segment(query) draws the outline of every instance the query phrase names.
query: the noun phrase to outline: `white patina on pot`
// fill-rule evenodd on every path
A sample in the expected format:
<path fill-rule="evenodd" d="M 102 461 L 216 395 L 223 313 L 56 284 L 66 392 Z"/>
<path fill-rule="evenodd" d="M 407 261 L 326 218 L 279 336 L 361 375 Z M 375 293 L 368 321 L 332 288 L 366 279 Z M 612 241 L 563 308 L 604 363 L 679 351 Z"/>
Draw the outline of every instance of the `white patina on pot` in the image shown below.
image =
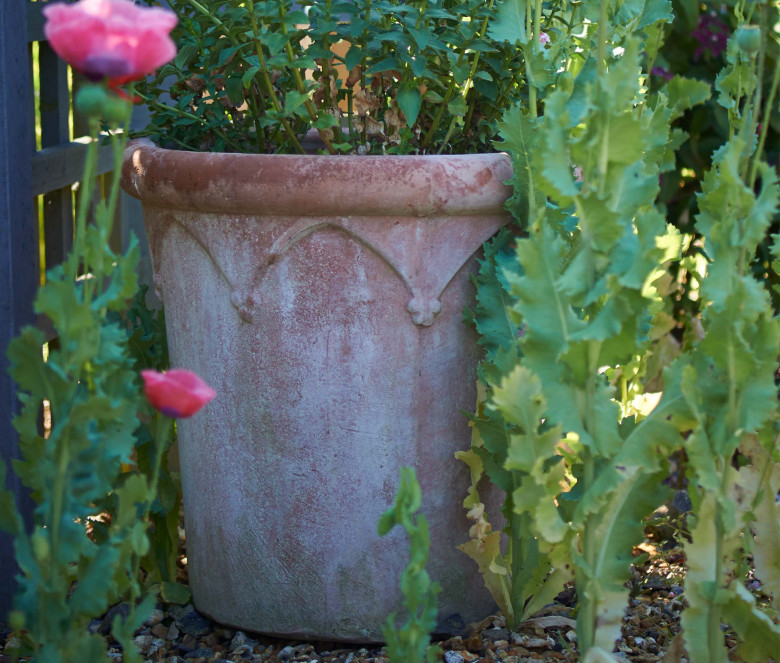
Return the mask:
<path fill-rule="evenodd" d="M 468 539 L 469 524 L 461 504 L 469 485 L 468 468 L 452 455 L 469 446 L 470 430 L 461 409 L 473 409 L 479 352 L 474 331 L 462 322 L 462 311 L 475 295 L 469 279 L 482 243 L 509 220 L 502 206 L 509 195 L 510 159 L 502 154 L 438 157 L 203 154 L 164 150 L 142 141 L 130 144 L 125 156 L 123 186 L 142 201 L 158 293 L 165 305 L 171 364 L 197 372 L 219 393 L 203 412 L 178 424 L 190 581 L 196 608 L 222 623 L 262 633 L 353 642 L 381 640 L 381 625 L 391 610 L 403 615 L 399 579 L 408 559 L 406 537 L 399 528 L 381 539 L 376 532 L 378 517 L 392 502 L 403 464 L 416 467 L 431 535 L 430 575 L 444 587 L 439 597 L 441 631 L 481 618 L 495 609 L 473 562 L 454 547 Z"/>

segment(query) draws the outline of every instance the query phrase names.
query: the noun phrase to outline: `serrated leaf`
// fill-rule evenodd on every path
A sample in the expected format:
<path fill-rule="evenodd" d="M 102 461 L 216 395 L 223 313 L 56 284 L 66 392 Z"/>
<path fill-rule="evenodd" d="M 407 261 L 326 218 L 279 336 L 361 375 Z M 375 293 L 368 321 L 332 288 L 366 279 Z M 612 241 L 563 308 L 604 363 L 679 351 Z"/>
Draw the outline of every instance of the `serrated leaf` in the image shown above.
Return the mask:
<path fill-rule="evenodd" d="M 691 663 L 726 663 L 727 659 L 725 643 L 712 644 L 708 636 L 708 626 L 714 618 L 720 625 L 720 609 L 715 602 L 715 591 L 724 581 L 723 577 L 715 577 L 714 570 L 720 567 L 716 558 L 718 554 L 716 523 L 717 497 L 712 493 L 706 493 L 703 498 L 696 513 L 696 524 L 691 531 L 692 542 L 684 546 L 688 568 L 685 580 L 685 594 L 689 605 L 683 612 L 681 618 L 684 639 Z"/>
<path fill-rule="evenodd" d="M 500 532 L 492 532 L 483 541 L 471 540 L 456 547 L 478 564 L 478 571 L 482 575 L 486 588 L 496 602 L 503 615 L 513 616 L 509 586 L 508 571 L 500 550 Z"/>
<path fill-rule="evenodd" d="M 488 35 L 498 41 L 507 41 L 511 44 L 519 43 L 524 44 L 528 41 L 525 27 L 526 15 L 526 0 L 501 0 L 495 17 L 488 23 Z"/>
<path fill-rule="evenodd" d="M 672 119 L 676 119 L 681 116 L 687 110 L 710 99 L 712 91 L 711 86 L 708 82 L 686 77 L 675 75 L 667 84 L 664 90 L 668 97 L 668 104 L 672 111 Z"/>
<path fill-rule="evenodd" d="M 23 525 L 20 517 L 16 508 L 16 502 L 13 494 L 5 488 L 6 476 L 6 465 L 0 457 L 0 530 L 4 531 L 12 536 L 16 536 L 22 531 Z"/>
<path fill-rule="evenodd" d="M 522 110 L 521 106 L 516 106 L 505 113 L 499 128 L 498 134 L 502 141 L 497 146 L 511 154 L 513 161 L 513 178 L 512 182 L 514 194 L 509 204 L 516 217 L 529 223 L 533 220 L 527 218 L 529 207 L 529 200 L 537 207 L 543 205 L 544 201 L 540 198 L 541 192 L 537 191 L 532 164 L 533 158 L 538 146 L 537 121 Z"/>
<path fill-rule="evenodd" d="M 759 608 L 753 596 L 739 581 L 731 584 L 729 600 L 722 605 L 724 620 L 732 626 L 740 638 L 737 653 L 746 663 L 763 663 L 776 655 L 780 648 L 780 626 L 773 623 L 772 619 Z"/>

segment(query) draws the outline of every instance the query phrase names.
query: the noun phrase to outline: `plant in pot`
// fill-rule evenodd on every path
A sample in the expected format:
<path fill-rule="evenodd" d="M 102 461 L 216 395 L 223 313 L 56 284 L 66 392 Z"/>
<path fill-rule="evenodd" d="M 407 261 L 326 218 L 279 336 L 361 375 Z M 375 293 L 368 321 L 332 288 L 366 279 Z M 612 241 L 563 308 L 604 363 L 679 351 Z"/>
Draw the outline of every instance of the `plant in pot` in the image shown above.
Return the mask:
<path fill-rule="evenodd" d="M 438 631 L 453 632 L 495 609 L 469 559 L 455 549 L 469 527 L 458 506 L 469 478 L 453 453 L 469 446 L 469 427 L 459 410 L 473 408 L 479 351 L 473 330 L 462 323 L 462 311 L 474 296 L 470 281 L 481 245 L 510 220 L 504 209 L 512 167 L 508 156 L 491 152 L 495 127 L 504 109 L 526 96 L 535 105 L 535 88 L 526 86 L 521 51 L 490 29 L 494 0 L 312 1 L 299 10 L 282 1 L 170 0 L 179 17 L 177 58 L 138 92 L 153 114 L 145 139 L 130 144 L 124 158 L 124 189 L 142 200 L 158 295 L 165 304 L 171 362 L 199 373 L 219 394 L 209 413 L 180 424 L 179 434 L 191 587 L 197 608 L 219 621 L 259 632 L 343 641 L 380 641 L 383 620 L 404 600 L 397 584 L 403 568 L 400 536 L 377 537 L 375 522 L 392 501 L 400 466 L 415 465 L 424 496 L 423 509 L 431 525 L 430 573 L 442 587 Z M 557 32 L 542 33 L 539 15 L 528 19 L 536 63 L 551 67 L 561 56 Z"/>

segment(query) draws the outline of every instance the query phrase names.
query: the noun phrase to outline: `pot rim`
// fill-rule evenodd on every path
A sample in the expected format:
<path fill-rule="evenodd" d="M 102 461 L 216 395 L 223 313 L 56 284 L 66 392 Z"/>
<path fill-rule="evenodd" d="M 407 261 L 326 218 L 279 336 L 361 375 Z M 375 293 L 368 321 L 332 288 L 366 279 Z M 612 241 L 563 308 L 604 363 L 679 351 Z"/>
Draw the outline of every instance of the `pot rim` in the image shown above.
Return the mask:
<path fill-rule="evenodd" d="M 506 182 L 513 175 L 511 159 L 506 153 L 492 153 L 457 155 L 310 155 L 219 153 L 191 152 L 161 148 L 146 138 L 129 141 L 125 151 L 122 170 L 122 186 L 127 193 L 152 206 L 202 212 L 223 212 L 252 215 L 313 216 L 446 216 L 507 214 L 505 204 L 513 191 Z"/>

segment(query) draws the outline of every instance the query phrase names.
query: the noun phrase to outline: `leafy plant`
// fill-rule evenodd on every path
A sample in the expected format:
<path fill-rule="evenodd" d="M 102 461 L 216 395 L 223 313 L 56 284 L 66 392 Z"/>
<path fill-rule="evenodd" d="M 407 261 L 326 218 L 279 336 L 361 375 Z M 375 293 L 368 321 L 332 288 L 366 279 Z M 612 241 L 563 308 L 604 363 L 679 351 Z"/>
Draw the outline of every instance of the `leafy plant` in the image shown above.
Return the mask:
<path fill-rule="evenodd" d="M 473 492 L 482 470 L 507 494 L 504 508 L 510 547 L 505 557 L 500 554 L 499 535 L 480 524 L 483 510 L 474 491 L 465 504 L 478 519 L 464 550 L 478 562 L 511 627 L 554 598 L 572 573 L 574 549 L 595 565 L 595 552 L 586 552 L 585 538 L 606 543 L 616 551 L 625 547 L 628 529 L 597 532 L 589 511 L 575 514 L 584 493 L 622 448 L 618 411 L 604 366 L 619 366 L 627 398 L 640 366 L 631 374 L 627 369 L 634 356 L 643 356 L 651 322 L 661 323 L 663 311 L 650 277 L 659 275 L 658 266 L 675 255 L 679 243 L 672 234 L 657 247 L 655 236 L 664 234 L 664 223 L 653 207 L 659 164 L 667 158 L 669 112 L 662 103 L 647 107 L 638 87 L 639 37 L 670 17 L 664 3 L 637 2 L 619 7 L 588 5 L 551 12 L 564 27 L 558 47 L 564 62 L 553 60 L 536 71 L 538 102 L 508 112 L 501 127 L 502 147 L 513 156 L 515 194 L 509 205 L 516 217 L 527 221 L 530 237 L 515 240 L 515 252 L 501 236 L 488 249 L 477 280 L 477 306 L 472 317 L 488 352 L 479 372 L 485 391 L 472 422 L 475 431 L 471 451 L 459 456 L 472 466 Z M 607 602 L 602 598 L 582 613 L 585 652 L 595 640 L 595 611 L 600 610 L 601 630 L 612 633 L 620 620 L 608 614 Z M 606 590 L 619 592 L 626 570 L 609 569 L 592 593 L 601 598 Z M 495 29 L 512 35 L 529 49 L 528 28 L 517 29 L 516 17 L 500 16 Z M 614 509 L 602 484 L 602 495 L 586 508 L 603 515 Z M 529 25 L 553 21 L 542 17 L 539 4 Z M 584 19 L 599 19 L 598 29 L 586 29 Z M 659 315 L 655 321 L 646 311 L 651 302 Z M 521 5 L 520 17 L 532 12 Z"/>
<path fill-rule="evenodd" d="M 727 661 L 720 621 L 729 622 L 741 638 L 740 655 L 747 661 L 767 660 L 780 647 L 780 628 L 762 611 L 740 581 L 737 571 L 743 546 L 752 547 L 752 527 L 759 513 L 771 519 L 776 516 L 774 480 L 780 449 L 774 428 L 779 417 L 775 378 L 780 327 L 768 293 L 754 275 L 749 264 L 780 206 L 780 187 L 776 171 L 761 159 L 762 138 L 754 139 L 761 110 L 761 44 L 768 32 L 742 26 L 728 42 L 727 65 L 717 78 L 718 101 L 729 113 L 729 140 L 714 154 L 712 167 L 703 178 L 696 224 L 711 260 L 701 286 L 703 338 L 677 362 L 674 387 L 682 392 L 693 426 L 685 440 L 696 519 L 691 531 L 692 542 L 685 546 L 688 562 L 686 589 L 689 606 L 681 618 L 692 663 Z M 772 526 L 765 521 L 756 524 L 759 572 L 766 574 L 767 588 L 776 598 L 780 592 L 775 574 L 766 567 L 767 556 L 778 556 L 780 540 L 770 534 Z M 778 63 L 765 115 L 771 107 L 780 71 Z M 744 39 L 749 30 L 758 40 Z M 743 459 L 733 464 L 738 450 Z"/>
<path fill-rule="evenodd" d="M 425 567 L 429 558 L 430 541 L 427 521 L 424 515 L 415 516 L 421 505 L 421 491 L 413 468 L 403 467 L 400 471 L 400 484 L 392 507 L 382 514 L 378 523 L 379 536 L 383 536 L 390 532 L 395 525 L 401 525 L 409 536 L 410 552 L 410 561 L 401 578 L 401 588 L 405 598 L 404 603 L 409 613 L 409 618 L 401 628 L 396 626 L 395 613 L 389 616 L 383 629 L 388 655 L 392 663 L 420 663 L 438 661 L 441 653 L 438 647 L 430 644 L 430 634 L 436 623 L 437 607 L 436 595 L 442 590 L 437 583 L 431 582 Z"/>
<path fill-rule="evenodd" d="M 330 153 L 489 152 L 500 114 L 522 95 L 520 54 L 500 36 L 492 38 L 486 30 L 497 4 L 494 0 L 358 0 L 354 2 L 307 0 L 299 11 L 285 0 L 173 0 L 169 3 L 181 20 L 174 33 L 180 54 L 140 91 L 152 111 L 152 121 L 144 133 L 160 144 L 188 149 L 247 152 L 303 152 L 305 133 L 314 128 Z"/>
<path fill-rule="evenodd" d="M 137 289 L 135 273 L 138 251 L 134 242 L 125 255 L 114 255 L 109 244 L 118 193 L 116 181 L 108 199 L 97 206 L 95 225 L 86 225 L 97 154 L 97 141 L 90 143 L 79 205 L 74 249 L 63 265 L 51 269 L 35 300 L 35 312 L 48 316 L 60 340 L 45 360 L 41 349 L 46 339 L 38 329 L 27 328 L 9 345 L 10 372 L 20 389 L 21 413 L 14 421 L 23 458 L 13 467 L 36 501 L 32 531 L 27 533 L 5 493 L 2 525 L 15 536 L 15 551 L 22 574 L 11 625 L 18 631 L 24 629 L 33 659 L 50 662 L 98 659 L 107 655 L 104 637 L 88 632 L 89 621 L 125 595 L 140 596 L 136 561 L 149 550 L 145 520 L 139 517 L 144 504 L 153 499 L 154 490 L 140 474 L 130 477 L 120 488 L 115 485 L 123 463 L 130 463 L 141 400 L 133 362 L 127 350 L 126 331 L 113 314 L 124 311 Z M 149 596 L 123 622 L 115 618 L 114 634 L 125 646 L 126 660 L 134 660 L 130 637 L 152 607 L 154 596 Z M 117 508 L 104 534 L 91 539 L 85 534 L 88 524 L 95 528 L 101 512 L 95 505 L 112 494 Z M 39 429 L 39 415 L 46 400 L 51 411 L 51 431 L 46 435 Z M 117 169 L 121 163 L 124 141 L 120 133 L 111 135 Z M 93 115 L 90 128 L 96 137 L 100 121 Z"/>
<path fill-rule="evenodd" d="M 775 495 L 780 451 L 774 429 L 776 419 L 777 323 L 768 294 L 751 270 L 751 260 L 778 210 L 777 174 L 760 157 L 767 129 L 754 141 L 764 91 L 758 83 L 768 28 L 741 27 L 728 42 L 727 67 L 716 78 L 717 103 L 728 110 L 730 140 L 714 154 L 712 169 L 704 176 L 695 236 L 684 237 L 665 221 L 659 200 L 659 175 L 675 167 L 675 154 L 687 137 L 671 124 L 711 96 L 708 83 L 675 75 L 661 91 L 648 94 L 643 84 L 654 59 L 662 24 L 670 18 L 665 2 L 612 3 L 606 0 L 583 8 L 597 23 L 576 37 L 584 61 L 569 67 L 575 80 L 561 79 L 545 94 L 541 118 L 532 107 L 511 109 L 500 128 L 504 148 L 513 155 L 515 174 L 512 212 L 527 223 L 527 237 L 517 238 L 514 260 L 504 239 L 489 246 L 478 279 L 478 304 L 472 317 L 488 351 L 480 372 L 484 392 L 473 420 L 476 433 L 468 456 L 475 485 L 481 469 L 506 490 L 510 555 L 480 560 L 489 584 L 505 575 L 503 590 L 516 621 L 535 584 L 514 583 L 515 568 L 527 579 L 535 575 L 522 564 L 537 561 L 536 579 L 574 578 L 578 595 L 578 644 L 584 660 L 609 660 L 623 616 L 633 546 L 642 540 L 642 518 L 664 499 L 665 459 L 679 448 L 686 449 L 694 510 L 686 585 L 689 607 L 682 618 L 692 662 L 726 660 L 721 620 L 729 621 L 740 637 L 744 660 L 766 660 L 777 647 L 778 628 L 740 582 L 741 547 L 754 552 L 757 573 L 765 575 L 767 594 L 777 597 L 775 564 L 778 554 Z M 671 297 L 677 290 L 669 267 L 692 242 L 700 242 L 700 252 L 684 258 L 704 314 L 691 318 L 682 340 L 668 340 L 677 322 Z M 773 76 L 763 116 L 772 108 L 778 77 Z M 488 541 L 476 508 L 475 541 Z M 524 551 L 515 562 L 515 545 Z"/>
<path fill-rule="evenodd" d="M 179 538 L 178 529 L 182 497 L 179 473 L 169 471 L 169 450 L 175 438 L 173 427 L 156 433 L 151 423 L 156 415 L 150 404 L 144 403 L 144 416 L 136 432 L 136 467 L 146 476 L 153 476 L 156 455 L 161 453 L 157 484 L 157 496 L 150 508 L 150 551 L 140 563 L 147 573 L 146 582 L 147 586 L 155 582 L 160 582 L 163 599 L 189 593 L 184 586 L 175 586 Z M 146 303 L 148 285 L 143 285 L 139 289 L 126 315 L 129 337 L 128 346 L 138 372 L 147 369 L 162 371 L 170 369 L 163 309 L 151 310 Z M 136 468 L 128 468 L 131 473 Z"/>

